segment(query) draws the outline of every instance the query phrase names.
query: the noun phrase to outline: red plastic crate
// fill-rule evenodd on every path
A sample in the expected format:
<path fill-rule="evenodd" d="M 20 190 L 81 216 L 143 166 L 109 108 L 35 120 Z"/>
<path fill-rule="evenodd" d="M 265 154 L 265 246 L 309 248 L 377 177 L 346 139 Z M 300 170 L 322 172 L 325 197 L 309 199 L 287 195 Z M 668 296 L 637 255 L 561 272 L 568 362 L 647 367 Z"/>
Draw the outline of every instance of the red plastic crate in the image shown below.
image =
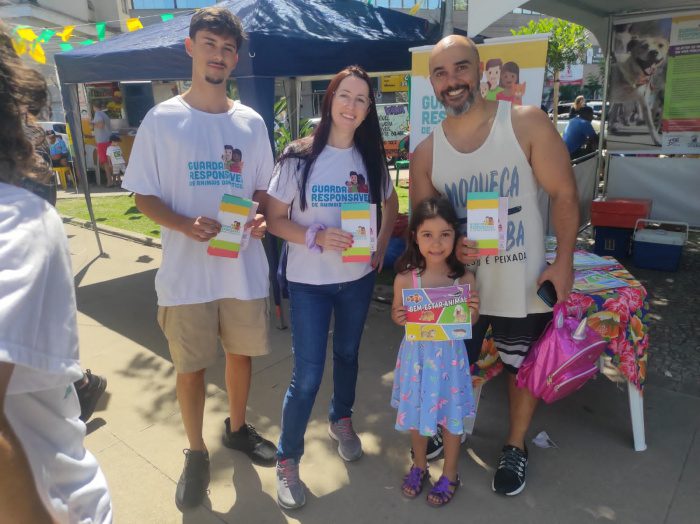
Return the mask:
<path fill-rule="evenodd" d="M 595 200 L 591 203 L 591 222 L 593 226 L 599 226 L 634 229 L 637 219 L 649 218 L 653 201 L 649 199 L 632 199 L 610 198 Z"/>

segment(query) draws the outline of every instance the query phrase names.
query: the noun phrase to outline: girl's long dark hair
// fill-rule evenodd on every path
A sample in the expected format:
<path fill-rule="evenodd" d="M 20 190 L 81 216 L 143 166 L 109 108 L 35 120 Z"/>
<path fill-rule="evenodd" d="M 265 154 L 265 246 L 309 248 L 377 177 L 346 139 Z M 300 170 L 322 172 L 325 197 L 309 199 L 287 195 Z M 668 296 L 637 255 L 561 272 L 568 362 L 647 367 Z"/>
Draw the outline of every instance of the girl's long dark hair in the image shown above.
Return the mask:
<path fill-rule="evenodd" d="M 332 124 L 331 108 L 334 95 L 340 84 L 345 78 L 353 76 L 363 80 L 368 84 L 370 104 L 366 118 L 355 131 L 354 144 L 361 156 L 367 170 L 370 193 L 370 202 L 380 204 L 384 199 L 385 189 L 390 181 L 383 141 L 377 113 L 375 96 L 370 78 L 361 67 L 353 65 L 344 69 L 334 76 L 329 85 L 323 98 L 321 120 L 313 135 L 295 141 L 286 148 L 279 160 L 280 166 L 291 159 L 297 159 L 296 170 L 303 170 L 299 181 L 300 201 L 300 210 L 305 210 L 307 206 L 307 190 L 309 174 L 316 160 L 327 144 Z M 382 224 L 380 218 L 377 224 Z M 376 209 L 381 210 L 379 204 Z"/>
<path fill-rule="evenodd" d="M 424 200 L 415 207 L 409 222 L 407 246 L 404 252 L 395 263 L 395 271 L 399 273 L 416 269 L 420 275 L 425 269 L 426 262 L 417 245 L 416 237 L 419 227 L 427 220 L 439 217 L 446 221 L 453 229 L 455 233 L 453 248 L 447 259 L 447 264 L 450 270 L 449 277 L 454 279 L 462 277 L 465 273 L 465 266 L 456 258 L 455 249 L 459 236 L 459 224 L 457 215 L 448 199 L 441 197 L 432 197 Z"/>

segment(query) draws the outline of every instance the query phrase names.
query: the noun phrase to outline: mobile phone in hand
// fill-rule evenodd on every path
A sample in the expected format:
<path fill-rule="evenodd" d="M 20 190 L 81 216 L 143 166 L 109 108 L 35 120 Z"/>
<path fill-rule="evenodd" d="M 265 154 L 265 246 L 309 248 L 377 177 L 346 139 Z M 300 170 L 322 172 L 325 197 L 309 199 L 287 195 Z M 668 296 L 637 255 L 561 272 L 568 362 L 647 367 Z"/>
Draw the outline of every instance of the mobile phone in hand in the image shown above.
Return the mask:
<path fill-rule="evenodd" d="M 550 307 L 552 307 L 556 304 L 557 300 L 557 295 L 555 287 L 551 281 L 547 280 L 542 283 L 537 292 L 537 294 L 543 301 L 546 304 Z"/>

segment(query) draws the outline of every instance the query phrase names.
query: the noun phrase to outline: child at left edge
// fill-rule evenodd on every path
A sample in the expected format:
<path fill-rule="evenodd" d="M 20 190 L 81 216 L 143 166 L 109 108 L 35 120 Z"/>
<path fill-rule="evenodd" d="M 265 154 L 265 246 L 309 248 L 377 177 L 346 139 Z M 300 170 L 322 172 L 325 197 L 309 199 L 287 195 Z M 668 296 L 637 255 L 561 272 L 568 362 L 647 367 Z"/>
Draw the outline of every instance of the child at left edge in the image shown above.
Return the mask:
<path fill-rule="evenodd" d="M 465 345 L 462 340 L 440 341 L 409 341 L 404 337 L 399 350 L 394 377 L 391 405 L 397 409 L 396 430 L 410 432 L 413 452 L 413 463 L 402 484 L 402 494 L 408 498 L 416 498 L 430 478 L 426 455 L 428 438 L 436 434 L 438 426 L 442 426 L 444 446 L 444 464 L 442 474 L 429 493 L 426 500 L 430 506 L 439 507 L 449 503 L 460 484 L 457 466 L 461 436 L 465 431 L 463 419 L 474 414 L 472 385 Z M 403 289 L 442 287 L 459 284 L 470 284 L 470 295 L 467 303 L 470 309 L 472 324 L 478 319 L 479 300 L 474 277 L 457 259 L 454 252 L 459 230 L 458 219 L 449 201 L 443 198 L 429 198 L 419 204 L 411 216 L 407 249 L 397 262 L 392 309 L 392 320 L 403 327 L 406 323 L 406 309 L 401 301 Z"/>

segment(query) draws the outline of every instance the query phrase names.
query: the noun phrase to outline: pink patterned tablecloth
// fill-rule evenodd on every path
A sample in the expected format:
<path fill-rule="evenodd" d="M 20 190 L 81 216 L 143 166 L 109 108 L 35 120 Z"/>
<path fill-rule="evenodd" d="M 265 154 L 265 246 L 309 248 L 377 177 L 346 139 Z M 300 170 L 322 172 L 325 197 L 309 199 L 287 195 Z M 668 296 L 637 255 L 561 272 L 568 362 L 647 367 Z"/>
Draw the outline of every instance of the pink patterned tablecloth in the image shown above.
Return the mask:
<path fill-rule="evenodd" d="M 646 379 L 648 339 L 648 329 L 647 320 L 648 308 L 647 293 L 644 287 L 620 264 L 606 269 L 607 273 L 629 282 L 630 287 L 583 293 L 575 292 L 571 294 L 566 304 L 572 315 L 581 310 L 585 311 L 589 326 L 600 334 L 608 343 L 606 350 L 612 362 L 624 376 L 641 391 Z M 479 360 L 471 366 L 472 378 L 474 386 L 485 382 L 502 372 L 503 367 L 489 329 L 484 340 Z"/>

